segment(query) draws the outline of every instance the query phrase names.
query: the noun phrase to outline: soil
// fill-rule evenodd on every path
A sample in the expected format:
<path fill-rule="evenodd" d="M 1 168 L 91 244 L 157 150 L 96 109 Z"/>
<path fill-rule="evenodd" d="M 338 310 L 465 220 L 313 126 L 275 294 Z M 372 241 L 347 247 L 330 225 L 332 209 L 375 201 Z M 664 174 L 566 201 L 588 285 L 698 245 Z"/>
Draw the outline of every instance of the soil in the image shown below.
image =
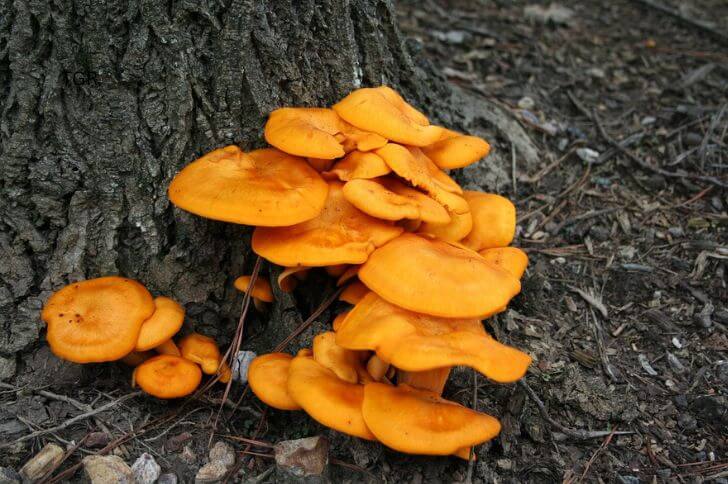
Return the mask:
<path fill-rule="evenodd" d="M 245 395 L 237 411 L 226 410 L 214 428 L 220 389 L 182 405 L 140 397 L 124 401 L 117 408 L 39 438 L 17 443 L 0 451 L 0 465 L 17 468 L 49 441 L 68 445 L 93 432 L 98 442 L 85 441 L 61 464 L 60 472 L 106 444 L 98 432 L 101 425 L 115 438 L 136 432 L 114 451 L 130 463 L 142 452 L 150 452 L 162 467 L 188 483 L 205 460 L 210 442 L 225 440 L 240 450 L 264 455 L 241 454 L 241 467 L 232 480 L 255 479 L 273 465 L 265 446 L 246 447 L 240 436 L 271 443 L 323 433 L 332 442 L 333 481 L 440 482 L 466 481 L 471 474 L 473 482 L 690 482 L 728 479 L 728 292 L 726 271 L 728 267 L 728 44 L 700 28 L 635 1 L 600 2 L 589 0 L 568 5 L 567 20 L 533 18 L 525 10 L 532 2 L 477 1 L 425 2 L 411 0 L 397 4 L 402 31 L 414 39 L 411 44 L 465 92 L 500 106 L 521 124 L 538 148 L 539 163 L 526 162 L 505 137 L 485 122 L 481 133 L 491 141 L 503 178 L 480 188 L 495 190 L 515 201 L 520 214 L 516 244 L 528 251 L 530 262 L 521 293 L 506 312 L 485 322 L 494 336 L 531 354 L 535 360 L 522 385 L 497 385 L 459 369 L 453 372 L 444 396 L 470 406 L 477 391 L 477 408 L 500 418 L 504 428 L 497 440 L 477 448 L 474 466 L 458 459 L 407 456 L 323 428 L 304 415 L 267 410 L 253 395 Z M 45 350 L 22 362 L 16 380 L 0 388 L 0 441 L 12 442 L 35 429 L 52 427 L 81 412 L 62 398 L 72 384 L 75 401 L 96 407 L 130 392 L 128 369 L 119 365 L 67 366 Z M 684 16 L 716 22 L 719 30 L 728 28 L 728 4 L 718 0 L 702 0 L 681 11 Z M 332 308 L 287 349 L 294 350 L 327 326 L 340 305 Z M 457 176 L 466 185 L 479 183 L 473 168 Z M 304 318 L 316 308 L 298 307 Z M 286 307 L 275 310 L 275 317 L 285 317 Z M 240 397 L 240 387 L 233 387 L 232 400 Z"/>

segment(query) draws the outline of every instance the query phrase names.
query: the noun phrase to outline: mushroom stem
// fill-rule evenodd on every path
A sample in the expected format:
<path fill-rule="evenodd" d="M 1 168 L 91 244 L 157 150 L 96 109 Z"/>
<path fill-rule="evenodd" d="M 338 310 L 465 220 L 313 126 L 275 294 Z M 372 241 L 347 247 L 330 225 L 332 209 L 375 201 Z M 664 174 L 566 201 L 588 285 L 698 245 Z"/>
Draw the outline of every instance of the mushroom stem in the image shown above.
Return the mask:
<path fill-rule="evenodd" d="M 133 351 L 120 360 L 126 365 L 135 367 L 142 363 L 153 356 L 153 353 L 149 352 L 141 352 Z"/>
<path fill-rule="evenodd" d="M 431 391 L 441 395 L 450 372 L 451 367 L 444 367 L 431 370 L 416 372 L 411 372 L 398 370 L 398 384 L 406 384 L 418 389 Z"/>
<path fill-rule="evenodd" d="M 380 359 L 377 355 L 373 355 L 368 361 L 366 367 L 368 372 L 372 378 L 376 381 L 381 382 L 386 380 L 386 375 L 390 367 L 389 363 L 387 363 Z"/>
<path fill-rule="evenodd" d="M 155 347 L 155 349 L 159 354 L 163 354 L 175 356 L 181 356 L 180 350 L 171 338 L 163 343 Z"/>

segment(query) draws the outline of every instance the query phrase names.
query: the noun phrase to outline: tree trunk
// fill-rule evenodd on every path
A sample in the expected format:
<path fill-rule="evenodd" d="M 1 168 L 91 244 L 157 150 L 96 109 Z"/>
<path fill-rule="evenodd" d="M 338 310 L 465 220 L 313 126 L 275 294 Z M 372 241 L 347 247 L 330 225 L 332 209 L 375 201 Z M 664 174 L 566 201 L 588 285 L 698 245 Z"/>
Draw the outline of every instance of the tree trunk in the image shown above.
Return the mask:
<path fill-rule="evenodd" d="M 458 127 L 450 87 L 423 62 L 414 63 L 398 29 L 390 0 L 238 1 L 188 0 L 161 2 L 155 0 L 18 0 L 0 5 L 0 150 L 2 158 L 0 206 L 0 362 L 14 367 L 15 353 L 35 345 L 43 326 L 38 312 L 50 292 L 74 280 L 118 273 L 141 281 L 154 293 L 174 297 L 186 306 L 190 320 L 199 331 L 227 339 L 240 310 L 240 296 L 231 285 L 234 277 L 252 268 L 248 228 L 198 218 L 171 206 L 165 194 L 169 181 L 180 168 L 209 150 L 233 143 L 247 149 L 263 146 L 262 129 L 267 113 L 281 105 L 328 106 L 359 86 L 389 84 L 402 92 L 413 104 L 436 116 L 434 120 Z M 273 311 L 260 350 L 287 335 L 300 318 L 282 306 Z"/>

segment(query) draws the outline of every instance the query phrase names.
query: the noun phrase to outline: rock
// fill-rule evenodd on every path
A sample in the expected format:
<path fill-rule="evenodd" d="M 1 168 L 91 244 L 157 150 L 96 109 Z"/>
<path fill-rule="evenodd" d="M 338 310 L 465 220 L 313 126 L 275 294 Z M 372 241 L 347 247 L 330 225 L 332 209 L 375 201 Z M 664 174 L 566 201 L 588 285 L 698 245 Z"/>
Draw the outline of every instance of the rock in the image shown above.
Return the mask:
<path fill-rule="evenodd" d="M 714 311 L 714 307 L 711 302 L 707 302 L 701 311 L 693 315 L 696 325 L 706 329 L 711 327 L 713 323 L 711 317 Z"/>
<path fill-rule="evenodd" d="M 325 437 L 321 436 L 300 439 L 280 442 L 275 445 L 274 450 L 275 461 L 281 478 L 298 478 L 323 477 L 327 470 L 328 463 L 329 443 Z"/>
<path fill-rule="evenodd" d="M 576 151 L 577 156 L 585 162 L 591 164 L 597 161 L 601 153 L 589 148 L 585 147 L 583 148 L 578 148 Z"/>
<path fill-rule="evenodd" d="M 177 484 L 178 480 L 176 474 L 172 473 L 166 473 L 161 475 L 160 474 L 157 484 Z"/>
<path fill-rule="evenodd" d="M 6 357 L 0 356 L 0 381 L 6 380 L 14 376 L 16 371 L 16 361 L 14 356 Z"/>
<path fill-rule="evenodd" d="M 217 441 L 209 452 L 210 462 L 220 462 L 227 468 L 231 468 L 235 464 L 236 458 L 234 449 L 228 444 L 222 441 Z"/>
<path fill-rule="evenodd" d="M 210 483 L 217 483 L 222 481 L 229 470 L 219 461 L 214 461 L 206 464 L 200 468 L 195 478 L 195 483 L 201 484 Z"/>
<path fill-rule="evenodd" d="M 102 448 L 106 446 L 110 441 L 110 437 L 107 433 L 103 432 L 91 432 L 88 436 L 84 442 L 84 446 L 91 448 Z"/>
<path fill-rule="evenodd" d="M 258 355 L 252 351 L 242 350 L 237 353 L 233 365 L 232 371 L 233 375 L 233 379 L 241 383 L 247 383 L 248 369 L 253 359 Z"/>
<path fill-rule="evenodd" d="M 145 452 L 135 461 L 131 468 L 135 480 L 137 484 L 153 484 L 159 478 L 161 471 L 161 467 L 156 462 L 154 458 L 149 454 Z"/>
<path fill-rule="evenodd" d="M 49 443 L 39 452 L 33 457 L 20 469 L 19 473 L 24 481 L 34 482 L 40 479 L 51 469 L 60 464 L 64 451 L 58 444 Z"/>
<path fill-rule="evenodd" d="M 563 25 L 569 23 L 574 14 L 574 11 L 557 3 L 552 3 L 546 8 L 540 5 L 529 5 L 524 8 L 524 16 L 541 23 L 552 23 L 558 25 Z"/>
<path fill-rule="evenodd" d="M 21 484 L 22 480 L 21 476 L 11 468 L 7 467 L 0 467 L 0 484 Z"/>
<path fill-rule="evenodd" d="M 130 484 L 134 483 L 134 477 L 131 469 L 119 456 L 111 455 L 104 456 L 98 455 L 91 455 L 84 458 L 82 462 L 85 474 L 91 484 L 108 484 L 112 483 L 123 484 Z"/>
<path fill-rule="evenodd" d="M 517 104 L 519 108 L 524 109 L 530 110 L 534 108 L 535 104 L 535 102 L 531 97 L 525 96 L 519 100 Z"/>

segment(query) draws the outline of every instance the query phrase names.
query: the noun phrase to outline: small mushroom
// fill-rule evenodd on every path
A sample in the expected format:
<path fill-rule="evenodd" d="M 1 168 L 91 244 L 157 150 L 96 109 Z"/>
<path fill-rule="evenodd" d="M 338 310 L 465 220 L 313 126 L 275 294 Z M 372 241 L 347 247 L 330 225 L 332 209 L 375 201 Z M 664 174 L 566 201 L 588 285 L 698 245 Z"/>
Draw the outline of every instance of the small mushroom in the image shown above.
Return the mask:
<path fill-rule="evenodd" d="M 324 208 L 320 215 L 309 221 L 289 227 L 257 227 L 253 233 L 252 244 L 254 252 L 271 262 L 288 267 L 299 266 L 325 266 L 341 264 L 361 264 L 376 249 L 401 233 L 402 229 L 367 215 L 357 209 L 346 200 L 343 194 L 342 186 L 338 181 L 330 184 L 329 194 Z"/>
<path fill-rule="evenodd" d="M 267 142 L 280 150 L 293 155 L 323 159 L 332 159 L 344 156 L 345 152 L 340 142 L 336 139 L 335 135 L 341 132 L 342 121 L 335 111 L 325 108 L 281 108 L 273 111 L 269 116 L 265 126 L 264 135 Z"/>
<path fill-rule="evenodd" d="M 463 194 L 469 205 L 472 213 L 473 223 L 472 229 L 468 236 L 463 239 L 462 243 L 473 250 L 480 251 L 484 249 L 508 246 L 514 238 L 516 225 L 516 209 L 512 202 L 504 197 L 495 194 L 467 191 Z"/>
<path fill-rule="evenodd" d="M 500 432 L 501 426 L 497 419 L 442 398 L 432 392 L 417 390 L 406 385 L 394 386 L 376 382 L 365 384 L 362 411 L 365 423 L 375 437 L 388 447 L 405 453 L 427 455 L 448 455 L 460 452 L 463 447 L 480 444 L 493 438 Z"/>
<path fill-rule="evenodd" d="M 487 156 L 490 151 L 490 145 L 480 137 L 463 135 L 454 131 L 443 129 L 443 133 L 439 141 L 422 148 L 423 153 L 435 163 L 440 169 L 453 169 L 462 168 L 474 163 Z"/>
<path fill-rule="evenodd" d="M 361 152 L 357 150 L 346 155 L 343 159 L 339 161 L 328 171 L 324 172 L 324 176 L 329 177 L 335 177 L 342 181 L 348 181 L 356 179 L 371 179 L 389 174 L 392 171 L 380 156 L 371 152 Z"/>
<path fill-rule="evenodd" d="M 313 359 L 318 363 L 330 370 L 340 379 L 347 382 L 352 383 L 371 381 L 369 374 L 366 369 L 365 362 L 369 353 L 366 351 L 355 351 L 343 348 L 335 343 L 336 337 L 335 332 L 325 332 L 317 335 L 313 341 Z"/>
<path fill-rule="evenodd" d="M 262 149 L 244 153 L 236 146 L 228 146 L 209 153 L 188 165 L 176 175 L 169 187 L 169 200 L 179 208 L 206 218 L 234 223 L 259 226 L 287 226 L 297 224 L 316 217 L 321 211 L 326 200 L 328 186 L 318 173 L 303 159 L 274 149 Z"/>
<path fill-rule="evenodd" d="M 142 324 L 154 313 L 155 307 L 151 294 L 144 286 L 133 280 L 121 277 L 111 276 L 72 283 L 53 293 L 44 306 L 41 316 L 47 325 L 47 333 L 46 337 L 52 352 L 60 358 L 77 363 L 87 363 L 113 361 L 123 358 L 135 349 Z"/>
<path fill-rule="evenodd" d="M 372 379 L 375 381 L 381 382 L 386 380 L 386 375 L 390 368 L 390 364 L 384 361 L 375 354 L 371 356 L 367 362 L 366 367 L 367 370 Z"/>
<path fill-rule="evenodd" d="M 170 399 L 182 397 L 191 394 L 200 385 L 202 374 L 198 365 L 182 357 L 170 355 L 158 355 L 144 362 L 135 368 L 132 379 L 132 386 L 138 385 L 145 392 L 160 399 Z"/>
<path fill-rule="evenodd" d="M 272 303 L 274 299 L 272 288 L 269 281 L 265 278 L 258 276 L 251 292 L 251 296 L 257 309 L 262 312 L 265 311 L 265 303 Z M 248 292 L 250 288 L 251 276 L 247 275 L 244 275 L 237 278 L 234 282 L 234 286 L 240 291 L 244 293 Z"/>
<path fill-rule="evenodd" d="M 142 325 L 136 345 L 136 351 L 146 351 L 154 348 L 171 339 L 181 328 L 184 322 L 185 310 L 180 304 L 173 300 L 163 296 L 159 296 L 154 299 L 155 311 Z"/>
<path fill-rule="evenodd" d="M 347 286 L 342 292 L 339 297 L 339 300 L 346 302 L 350 304 L 355 304 L 361 300 L 366 294 L 370 292 L 369 288 L 359 281 L 354 281 Z"/>
<path fill-rule="evenodd" d="M 359 271 L 359 279 L 373 291 L 391 303 L 412 311 L 444 317 L 457 318 L 487 317 L 501 310 L 520 290 L 520 282 L 508 272 L 487 262 L 476 252 L 438 240 L 430 240 L 413 234 L 405 233 L 373 252 Z"/>
<path fill-rule="evenodd" d="M 204 373 L 209 375 L 216 374 L 221 366 L 221 355 L 217 344 L 212 338 L 196 333 L 191 333 L 180 340 L 179 344 L 179 348 L 183 357 L 200 365 Z"/>
<path fill-rule="evenodd" d="M 299 280 L 305 279 L 310 268 L 303 266 L 297 266 L 295 267 L 287 267 L 277 276 L 277 282 L 280 289 L 284 292 L 289 293 L 293 291 L 298 283 Z"/>
<path fill-rule="evenodd" d="M 479 254 L 488 262 L 496 266 L 504 269 L 511 273 L 514 277 L 520 279 L 525 271 L 529 261 L 527 254 L 522 250 L 515 247 L 498 247 L 479 251 Z"/>
<path fill-rule="evenodd" d="M 291 397 L 287 390 L 289 367 L 293 357 L 284 353 L 271 353 L 256 357 L 251 363 L 248 370 L 248 382 L 251 389 L 259 399 L 271 407 L 282 410 L 300 410 L 301 408 Z"/>

